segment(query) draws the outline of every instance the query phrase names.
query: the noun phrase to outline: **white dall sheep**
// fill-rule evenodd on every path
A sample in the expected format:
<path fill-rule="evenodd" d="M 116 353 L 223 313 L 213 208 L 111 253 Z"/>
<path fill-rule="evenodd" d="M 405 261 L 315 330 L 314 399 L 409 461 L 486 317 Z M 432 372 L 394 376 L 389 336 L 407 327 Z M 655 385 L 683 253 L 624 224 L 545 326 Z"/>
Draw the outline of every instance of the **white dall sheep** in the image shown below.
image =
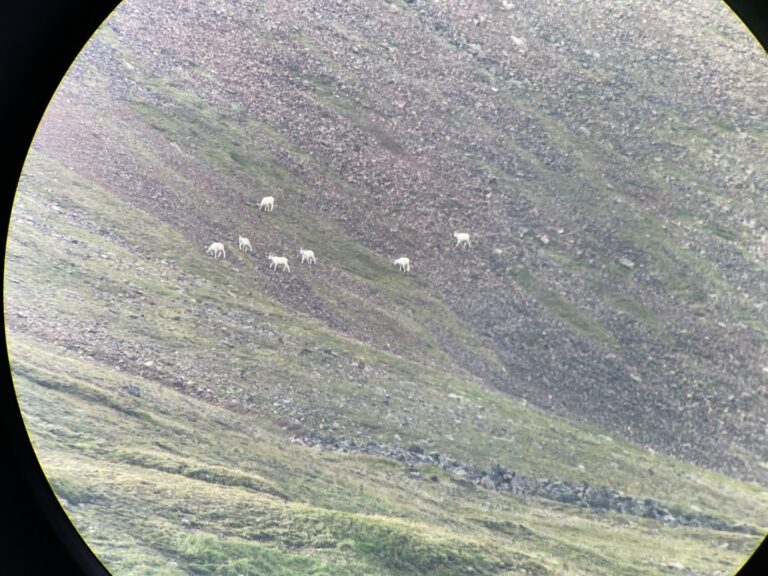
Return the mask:
<path fill-rule="evenodd" d="M 471 247 L 470 234 L 466 232 L 454 232 L 453 236 L 456 238 L 457 242 L 456 247 L 460 246 L 462 244 L 466 245 L 469 249 Z"/>
<path fill-rule="evenodd" d="M 264 209 L 269 212 L 273 211 L 274 204 L 274 200 L 275 200 L 273 196 L 267 196 L 262 198 L 258 206 L 260 210 Z"/>
<path fill-rule="evenodd" d="M 206 254 L 212 255 L 216 258 L 220 257 L 224 258 L 226 257 L 224 245 L 219 242 L 214 242 L 206 249 Z"/>
<path fill-rule="evenodd" d="M 245 237 L 239 236 L 238 239 L 238 246 L 240 250 L 245 251 L 252 251 L 252 247 L 250 242 L 249 239 Z"/>
<path fill-rule="evenodd" d="M 393 264 L 398 267 L 399 271 L 410 272 L 410 259 L 406 257 L 401 257 L 393 261 Z"/>
<path fill-rule="evenodd" d="M 281 256 L 275 256 L 274 254 L 270 254 L 268 257 L 271 261 L 270 268 L 274 268 L 277 272 L 277 266 L 280 265 L 283 267 L 283 270 L 290 272 L 290 268 L 288 264 L 288 260 L 287 257 Z"/>
<path fill-rule="evenodd" d="M 311 264 L 315 263 L 315 256 L 313 250 L 306 250 L 302 248 L 300 250 L 301 263 L 307 262 Z"/>

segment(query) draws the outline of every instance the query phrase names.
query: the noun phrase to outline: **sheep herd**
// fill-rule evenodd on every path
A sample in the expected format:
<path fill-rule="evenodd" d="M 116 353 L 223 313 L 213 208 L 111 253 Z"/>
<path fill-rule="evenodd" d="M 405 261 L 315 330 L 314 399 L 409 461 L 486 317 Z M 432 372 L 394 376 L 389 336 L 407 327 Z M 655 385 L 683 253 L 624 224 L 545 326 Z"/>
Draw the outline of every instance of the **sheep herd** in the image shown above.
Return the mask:
<path fill-rule="evenodd" d="M 269 268 L 277 271 L 279 265 L 283 271 L 290 272 L 290 267 L 288 263 L 288 258 L 284 256 L 279 256 L 271 253 L 267 256 L 270 261 Z M 214 256 L 214 258 L 226 258 L 226 254 L 224 244 L 220 242 L 214 242 L 206 249 L 206 254 Z M 402 256 L 394 260 L 392 264 L 402 272 L 410 272 L 411 264 L 409 257 Z M 463 245 L 471 249 L 470 234 L 466 232 L 454 232 L 453 236 L 456 238 L 456 247 Z M 301 263 L 315 264 L 316 260 L 313 250 L 301 248 L 299 252 Z M 268 212 L 273 212 L 275 198 L 271 196 L 266 196 L 259 202 L 258 206 L 260 211 L 263 209 Z M 249 239 L 238 235 L 238 249 L 244 252 L 252 252 L 252 247 Z"/>

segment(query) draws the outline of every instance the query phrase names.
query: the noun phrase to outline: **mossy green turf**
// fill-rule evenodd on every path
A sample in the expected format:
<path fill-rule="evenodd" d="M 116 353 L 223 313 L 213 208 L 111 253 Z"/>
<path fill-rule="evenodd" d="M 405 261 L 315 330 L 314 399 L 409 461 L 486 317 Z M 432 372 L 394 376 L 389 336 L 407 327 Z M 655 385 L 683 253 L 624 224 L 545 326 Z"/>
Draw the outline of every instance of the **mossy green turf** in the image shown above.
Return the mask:
<path fill-rule="evenodd" d="M 367 456 L 323 452 L 291 443 L 288 435 L 270 421 L 251 413 L 242 415 L 192 398 L 161 384 L 122 372 L 86 357 L 15 334 L 11 351 L 16 385 L 25 420 L 47 476 L 80 532 L 115 574 L 290 574 L 483 574 L 520 573 L 524 567 L 529 574 L 654 574 L 666 562 L 681 562 L 695 570 L 735 569 L 759 542 L 755 536 L 689 528 L 667 528 L 657 522 L 619 514 L 597 514 L 544 500 L 513 496 L 466 485 L 437 468 L 423 472 L 439 474 L 439 482 L 408 478 L 405 465 Z M 508 421 L 510 428 L 545 437 L 542 431 L 557 427 L 560 447 L 547 453 L 569 455 L 575 443 L 594 438 L 584 456 L 589 470 L 601 465 L 602 471 L 588 474 L 593 481 L 610 480 L 640 490 L 642 484 L 667 502 L 761 525 L 768 503 L 760 489 L 643 452 L 627 444 L 601 441 L 592 433 L 495 399 L 494 403 L 519 416 Z M 538 471 L 546 464 L 532 453 L 516 457 L 516 466 Z M 658 470 L 654 481 L 630 483 L 629 477 L 643 478 L 649 465 Z M 471 456 L 459 443 L 449 452 L 459 458 Z M 125 392 L 129 383 L 140 387 L 139 398 Z M 599 460 L 618 463 L 615 468 Z"/>
<path fill-rule="evenodd" d="M 657 574 L 665 562 L 679 562 L 696 570 L 735 569 L 758 543 L 757 536 L 676 527 L 627 515 L 599 514 L 545 500 L 508 495 L 471 486 L 438 469 L 424 469 L 422 479 L 410 479 L 404 464 L 364 456 L 321 452 L 293 443 L 279 420 L 303 414 L 298 426 L 407 446 L 412 442 L 484 468 L 496 462 L 522 473 L 613 487 L 637 497 L 652 496 L 668 507 L 711 514 L 764 530 L 768 499 L 764 489 L 652 453 L 592 428 L 549 416 L 487 388 L 427 346 L 413 359 L 355 340 L 238 282 L 236 263 L 213 260 L 167 225 L 33 153 L 17 200 L 7 252 L 6 303 L 8 311 L 34 323 L 25 332 L 10 329 L 8 338 L 17 393 L 36 451 L 54 487 L 89 544 L 116 574 L 219 574 L 513 574 Z M 206 368 L 186 390 L 210 389 L 215 405 L 177 391 L 163 382 L 194 364 Z M 393 277 L 413 300 L 395 304 L 405 308 L 425 302 L 417 283 Z M 414 319 L 397 328 L 416 342 L 422 340 Z M 137 374 L 151 358 L 153 371 L 145 379 Z M 139 387 L 138 398 L 126 393 L 130 383 Z M 298 353 L 301 349 L 315 350 L 307 360 Z M 102 343 L 90 348 L 86 333 Z M 362 359 L 368 370 L 350 367 Z"/>

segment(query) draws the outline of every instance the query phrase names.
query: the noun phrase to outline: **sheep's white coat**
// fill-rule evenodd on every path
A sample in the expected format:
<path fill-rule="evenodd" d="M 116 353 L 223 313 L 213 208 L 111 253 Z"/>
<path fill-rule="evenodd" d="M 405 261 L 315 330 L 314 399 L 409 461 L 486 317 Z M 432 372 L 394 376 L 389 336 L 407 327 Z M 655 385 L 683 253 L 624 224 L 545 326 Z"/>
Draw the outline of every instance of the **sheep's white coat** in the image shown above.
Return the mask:
<path fill-rule="evenodd" d="M 206 249 L 206 254 L 212 255 L 216 258 L 220 257 L 225 258 L 226 256 L 225 249 L 223 244 L 219 242 L 214 242 Z"/>
<path fill-rule="evenodd" d="M 315 263 L 315 256 L 313 251 L 311 250 L 301 248 L 300 251 L 301 263 L 304 263 L 306 261 L 311 264 Z"/>
<path fill-rule="evenodd" d="M 240 250 L 245 251 L 252 251 L 252 247 L 250 242 L 249 239 L 245 237 L 239 236 L 238 239 L 238 246 Z"/>
<path fill-rule="evenodd" d="M 398 267 L 399 271 L 410 272 L 410 259 L 406 257 L 401 257 L 393 261 L 393 264 Z"/>
<path fill-rule="evenodd" d="M 267 257 L 271 260 L 270 268 L 274 268 L 277 272 L 277 266 L 280 265 L 284 268 L 282 269 L 290 272 L 290 268 L 288 264 L 288 260 L 287 257 L 281 256 L 276 256 L 271 254 Z"/>
<path fill-rule="evenodd" d="M 454 232 L 453 236 L 456 238 L 457 242 L 456 247 L 460 246 L 462 244 L 466 245 L 469 249 L 471 247 L 470 234 L 466 232 Z"/>
<path fill-rule="evenodd" d="M 270 212 L 274 209 L 274 202 L 275 200 L 273 196 L 267 196 L 262 198 L 258 206 L 260 210 L 264 209 Z"/>

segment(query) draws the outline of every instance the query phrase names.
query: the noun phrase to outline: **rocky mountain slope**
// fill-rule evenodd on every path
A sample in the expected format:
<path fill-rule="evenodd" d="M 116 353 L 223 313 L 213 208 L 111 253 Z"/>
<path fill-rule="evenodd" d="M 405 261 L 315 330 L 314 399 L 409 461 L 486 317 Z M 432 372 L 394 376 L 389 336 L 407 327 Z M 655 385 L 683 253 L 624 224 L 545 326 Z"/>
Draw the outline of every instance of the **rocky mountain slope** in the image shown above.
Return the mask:
<path fill-rule="evenodd" d="M 89 48 L 49 113 L 36 147 L 165 220 L 196 245 L 245 233 L 255 237 L 260 255 L 270 250 L 296 251 L 300 243 L 317 245 L 326 264 L 318 269 L 333 304 L 302 278 L 270 279 L 266 292 L 291 307 L 321 317 L 343 333 L 420 358 L 419 347 L 391 332 L 372 330 L 370 314 L 355 314 L 351 307 L 375 297 L 376 277 L 361 270 L 374 258 L 380 275 L 389 258 L 408 253 L 422 289 L 456 315 L 483 350 L 469 348 L 434 317 L 420 324 L 459 365 L 496 386 L 563 415 L 593 423 L 672 454 L 749 477 L 765 476 L 754 464 L 765 461 L 766 431 L 765 313 L 766 273 L 766 60 L 723 6 L 705 3 L 672 7 L 591 4 L 413 3 L 182 6 L 178 11 L 136 3 L 126 4 Z M 150 167 L 122 133 L 109 131 L 99 115 L 140 129 L 143 146 L 166 167 Z M 476 241 L 472 252 L 455 251 L 450 235 L 455 229 L 470 229 Z M 279 199 L 274 219 L 259 216 L 254 204 L 268 192 Z M 346 253 L 334 236 L 360 244 L 365 254 Z M 383 313 L 390 325 L 398 315 Z"/>
<path fill-rule="evenodd" d="M 237 433 L 263 425 L 268 447 L 306 434 L 438 451 L 483 470 L 499 464 L 528 475 L 619 490 L 636 498 L 653 497 L 682 517 L 712 516 L 723 526 L 746 525 L 743 543 L 759 534 L 768 478 L 768 367 L 766 360 L 768 90 L 766 57 L 724 5 L 702 0 L 675 3 L 521 2 L 187 2 L 174 6 L 137 0 L 123 4 L 87 46 L 53 101 L 36 137 L 17 196 L 7 256 L 6 311 L 10 338 L 19 340 L 13 371 L 27 384 L 28 412 L 51 453 L 77 452 L 168 473 L 177 456 L 131 445 L 119 457 L 71 423 L 72 444 L 47 434 L 59 425 L 44 415 L 45 389 L 71 395 L 75 406 L 98 398 L 130 415 L 165 421 L 185 401 L 217 438 L 226 420 L 207 422 L 202 405 L 231 414 Z M 305 492 L 278 471 L 295 470 L 299 446 L 283 461 L 262 462 L 273 497 L 339 508 L 324 481 Z M 556 561 L 534 562 L 560 553 L 536 540 L 526 561 L 474 551 L 455 566 L 490 574 L 526 565 L 534 574 L 563 571 Z M 34 360 L 40 346 L 60 347 L 101 377 L 63 385 L 57 359 Z M 270 271 L 269 252 L 290 256 L 292 273 Z M 215 261 L 203 252 L 213 240 L 226 243 L 227 259 Z M 212 447 L 196 456 L 220 468 L 232 464 Z M 455 248 L 454 230 L 472 232 L 472 249 Z M 72 492 L 71 468 L 60 455 L 56 470 Z M 299 265 L 299 247 L 315 249 L 317 265 Z M 679 548 L 697 556 L 696 536 L 679 535 Z M 411 570 L 394 551 L 384 564 L 393 572 Z M 398 511 L 405 517 L 434 521 L 436 510 Z M 399 275 L 390 261 L 408 255 L 414 270 Z M 263 195 L 276 196 L 274 213 L 259 212 L 257 204 Z M 589 574 L 595 559 L 562 552 Z M 237 253 L 238 234 L 251 238 L 254 254 Z M 439 485 L 385 497 L 409 501 Z M 612 556 L 605 573 L 637 566 Z M 472 533 L 474 511 L 449 539 Z M 329 477 L 347 459 L 316 464 Z M 442 544 L 427 555 L 441 574 Z M 373 473 L 369 491 L 390 482 Z M 613 529 L 598 522 L 596 541 Z M 468 495 L 439 495 L 457 504 Z M 496 504 L 513 496 L 493 494 Z"/>

